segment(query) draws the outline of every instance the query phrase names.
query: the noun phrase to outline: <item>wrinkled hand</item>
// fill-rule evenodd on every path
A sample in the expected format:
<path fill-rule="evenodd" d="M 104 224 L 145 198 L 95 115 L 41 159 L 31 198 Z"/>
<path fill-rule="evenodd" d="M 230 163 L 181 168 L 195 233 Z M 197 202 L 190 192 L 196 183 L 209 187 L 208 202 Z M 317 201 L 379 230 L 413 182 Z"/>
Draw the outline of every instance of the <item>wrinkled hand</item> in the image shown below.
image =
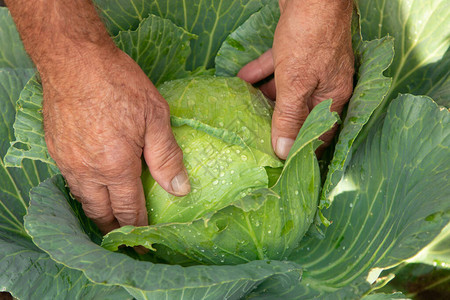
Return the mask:
<path fill-rule="evenodd" d="M 140 179 L 142 152 L 154 178 L 166 191 L 178 196 L 187 194 L 190 190 L 187 174 L 182 161 L 183 155 L 175 140 L 171 130 L 168 105 L 136 63 L 122 51 L 116 48 L 107 50 L 91 49 L 79 49 L 79 56 L 47 68 L 50 72 L 41 72 L 44 94 L 44 116 L 45 136 L 49 152 L 66 179 L 74 196 L 81 202 L 86 215 L 96 223 L 103 233 L 124 225 L 147 225 L 148 221 L 142 184 Z"/>
<path fill-rule="evenodd" d="M 312 108 L 322 101 L 333 98 L 332 110 L 341 113 L 352 92 L 352 82 L 354 70 L 353 63 L 353 53 L 351 43 L 351 27 L 352 1 L 348 0 L 338 0 L 334 1 L 322 0 L 279 0 L 281 14 L 274 36 L 273 48 L 242 68 L 238 76 L 251 83 L 255 83 L 274 73 L 274 79 L 261 86 L 261 90 L 270 98 L 276 99 L 276 103 L 272 123 L 272 144 L 277 155 L 281 158 L 286 158 L 302 125 Z M 327 146 L 333 137 L 335 129 L 321 137 Z"/>

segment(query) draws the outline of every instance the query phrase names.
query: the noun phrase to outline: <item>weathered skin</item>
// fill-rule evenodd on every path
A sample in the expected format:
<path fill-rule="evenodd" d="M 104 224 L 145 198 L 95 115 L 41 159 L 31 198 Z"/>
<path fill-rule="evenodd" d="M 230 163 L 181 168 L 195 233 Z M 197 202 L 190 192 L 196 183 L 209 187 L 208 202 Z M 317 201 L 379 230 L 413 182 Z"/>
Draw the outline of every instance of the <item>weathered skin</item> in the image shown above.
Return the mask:
<path fill-rule="evenodd" d="M 351 42 L 351 18 L 353 7 L 351 0 L 279 0 L 281 15 L 275 32 L 273 48 L 242 68 L 238 76 L 251 83 L 255 83 L 272 74 L 276 76 L 260 88 L 269 98 L 276 99 L 276 103 L 272 123 L 272 144 L 277 155 L 281 158 L 286 158 L 301 126 L 312 108 L 323 100 L 333 99 L 332 110 L 340 113 L 350 97 L 353 87 L 354 60 Z M 333 137 L 333 130 L 322 137 L 327 145 Z"/>
<path fill-rule="evenodd" d="M 143 153 L 153 176 L 164 189 L 176 195 L 184 195 L 191 191 L 182 160 L 183 155 L 174 138 L 170 126 L 168 105 L 147 77 L 135 62 L 115 46 L 90 1 L 61 1 L 57 0 L 21 1 L 6 1 L 27 50 L 37 67 L 42 79 L 44 98 L 43 108 L 46 143 L 50 154 L 57 164 L 77 199 L 81 202 L 88 217 L 92 218 L 104 233 L 123 225 L 148 225 L 143 189 L 140 178 L 141 172 L 141 157 Z"/>

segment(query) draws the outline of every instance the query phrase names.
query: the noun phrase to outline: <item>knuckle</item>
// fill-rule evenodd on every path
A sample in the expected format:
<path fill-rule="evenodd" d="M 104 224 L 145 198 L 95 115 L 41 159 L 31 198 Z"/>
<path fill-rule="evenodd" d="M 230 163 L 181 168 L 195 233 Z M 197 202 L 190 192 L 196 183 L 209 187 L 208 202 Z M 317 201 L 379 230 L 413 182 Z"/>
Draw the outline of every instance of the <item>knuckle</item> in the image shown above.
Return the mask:
<path fill-rule="evenodd" d="M 346 76 L 348 77 L 343 76 L 341 81 L 339 85 L 336 87 L 335 94 L 336 95 L 335 100 L 339 103 L 345 104 L 352 94 L 353 92 L 353 80 L 352 76 Z"/>
<path fill-rule="evenodd" d="M 312 72 L 308 67 L 298 66 L 288 66 L 282 69 L 278 69 L 275 76 L 279 76 L 277 82 L 277 96 L 278 100 L 291 99 L 295 102 L 300 102 L 300 99 L 305 98 L 310 95 L 317 85 L 318 81 L 317 72 Z"/>
<path fill-rule="evenodd" d="M 103 224 L 107 224 L 114 221 L 114 217 L 107 208 L 97 205 L 94 204 L 90 202 L 82 202 L 82 207 L 87 217 L 96 221 L 96 223 Z"/>
<path fill-rule="evenodd" d="M 161 96 L 157 95 L 153 97 L 152 97 L 149 105 L 148 106 L 147 117 L 149 121 L 157 122 L 158 121 L 165 121 L 169 120 L 170 112 L 169 104 L 161 97 Z"/>
<path fill-rule="evenodd" d="M 176 147 L 163 147 L 158 151 L 154 154 L 156 154 L 155 160 L 154 158 L 151 163 L 153 164 L 152 169 L 157 172 L 159 172 L 165 170 L 169 170 L 173 169 L 176 164 L 181 163 L 183 159 L 183 154 L 180 148 L 178 146 Z"/>
<path fill-rule="evenodd" d="M 139 214 L 140 213 L 136 210 L 126 209 L 120 209 L 114 210 L 114 215 L 121 225 L 137 225 Z"/>
<path fill-rule="evenodd" d="M 67 177 L 69 175 L 73 175 L 79 177 L 83 177 L 90 173 L 88 165 L 79 151 L 73 150 L 70 152 L 66 152 L 63 154 L 56 150 L 54 156 L 52 156 L 54 159 L 63 176 Z"/>
<path fill-rule="evenodd" d="M 121 209 L 119 208 L 135 207 L 137 202 L 136 193 L 136 187 L 132 182 L 132 180 L 125 180 L 118 184 L 110 184 L 108 187 L 112 201 L 112 207 Z M 137 177 L 133 180 L 138 180 L 139 177 Z"/>
<path fill-rule="evenodd" d="M 288 132 L 293 131 L 297 131 L 305 121 L 306 116 L 299 113 L 298 109 L 296 109 L 289 105 L 282 107 L 276 106 L 274 116 L 273 122 L 275 127 L 279 130 Z"/>
<path fill-rule="evenodd" d="M 103 154 L 100 162 L 94 162 L 91 164 L 92 168 L 97 173 L 102 175 L 106 178 L 114 181 L 126 177 L 131 176 L 135 176 L 141 172 L 141 165 L 139 159 L 136 157 L 123 152 L 128 149 L 122 149 L 124 150 L 113 151 L 109 151 Z"/>

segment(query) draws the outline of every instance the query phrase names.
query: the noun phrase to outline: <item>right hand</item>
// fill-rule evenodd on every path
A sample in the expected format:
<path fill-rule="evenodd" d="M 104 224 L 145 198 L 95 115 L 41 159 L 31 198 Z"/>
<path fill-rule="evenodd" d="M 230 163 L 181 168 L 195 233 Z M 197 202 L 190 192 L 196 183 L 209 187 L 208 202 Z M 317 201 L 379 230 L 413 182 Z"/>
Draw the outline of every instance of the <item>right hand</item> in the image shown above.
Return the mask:
<path fill-rule="evenodd" d="M 66 179 L 73 195 L 81 202 L 86 215 L 94 221 L 102 232 L 106 233 L 123 225 L 143 226 L 148 224 L 148 220 L 143 189 L 140 177 L 141 173 L 141 157 L 143 153 L 153 177 L 167 192 L 182 197 L 190 192 L 190 186 L 186 170 L 183 164 L 183 155 L 173 136 L 170 125 L 169 106 L 137 64 L 128 56 L 116 47 L 94 49 L 82 48 L 75 51 L 79 55 L 44 68 L 40 70 L 44 94 L 43 106 L 45 137 L 49 152 Z"/>

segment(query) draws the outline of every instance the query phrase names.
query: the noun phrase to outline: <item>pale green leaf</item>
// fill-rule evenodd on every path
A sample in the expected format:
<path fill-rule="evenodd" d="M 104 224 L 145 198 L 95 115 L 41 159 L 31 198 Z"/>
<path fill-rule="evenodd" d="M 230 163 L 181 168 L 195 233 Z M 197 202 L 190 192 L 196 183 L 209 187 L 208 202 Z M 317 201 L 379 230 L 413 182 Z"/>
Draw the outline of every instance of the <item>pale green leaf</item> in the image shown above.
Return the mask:
<path fill-rule="evenodd" d="M 184 197 L 177 197 L 168 193 L 154 181 L 147 168 L 143 173 L 142 178 L 147 201 L 147 210 L 149 214 L 150 224 L 173 222 L 189 222 L 203 217 L 207 214 L 222 209 L 237 199 L 253 190 L 268 186 L 268 179 L 264 167 L 259 165 L 251 150 L 237 145 L 230 145 L 217 138 L 185 125 L 173 128 L 174 135 L 184 154 L 184 164 L 188 172 L 191 185 L 191 193 Z M 243 163 L 246 167 L 242 168 Z"/>
<path fill-rule="evenodd" d="M 168 102 L 171 110 L 172 122 L 173 126 L 188 125 L 216 137 L 228 143 L 250 148 L 260 166 L 282 167 L 282 164 L 274 152 L 271 143 L 271 123 L 272 107 L 270 103 L 261 92 L 239 78 L 233 78 L 204 76 L 183 80 L 170 81 L 158 88 L 161 93 Z"/>

